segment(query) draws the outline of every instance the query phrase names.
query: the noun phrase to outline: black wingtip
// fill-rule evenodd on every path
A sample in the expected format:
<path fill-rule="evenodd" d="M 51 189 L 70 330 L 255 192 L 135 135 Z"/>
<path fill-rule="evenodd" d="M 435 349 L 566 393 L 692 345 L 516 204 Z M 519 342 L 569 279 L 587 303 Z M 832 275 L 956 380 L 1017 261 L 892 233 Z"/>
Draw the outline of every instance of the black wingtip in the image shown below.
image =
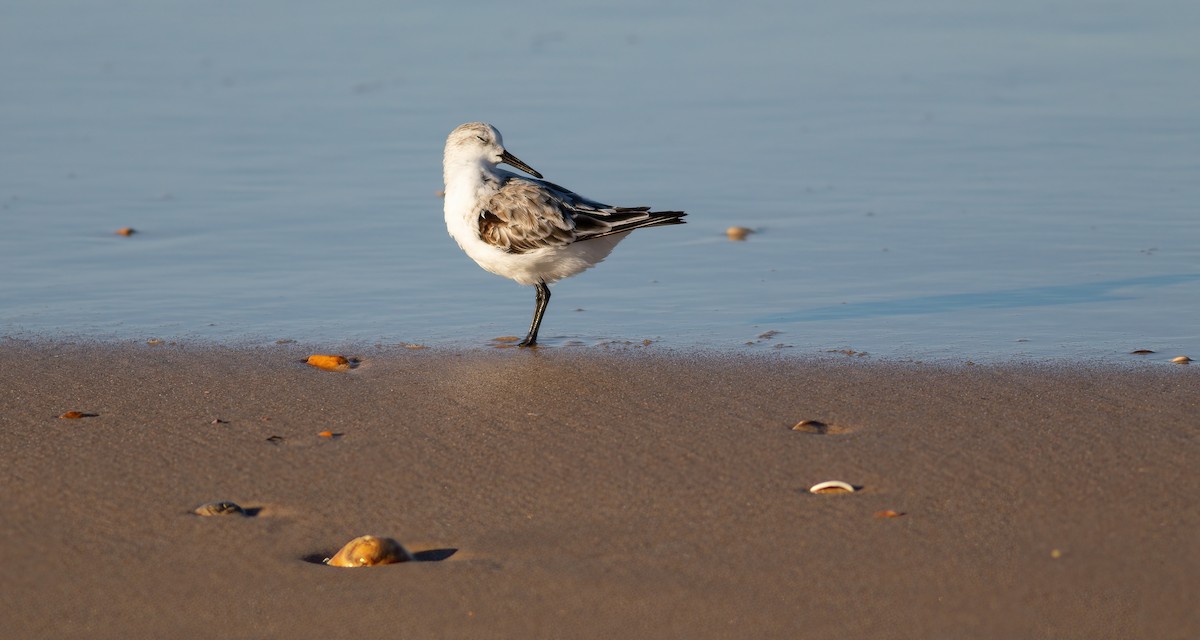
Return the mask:
<path fill-rule="evenodd" d="M 681 218 L 687 217 L 687 213 L 683 211 L 652 211 L 650 214 L 653 221 L 651 226 L 674 224 L 683 224 L 687 222 Z"/>
<path fill-rule="evenodd" d="M 624 210 L 641 213 L 646 216 L 634 221 L 626 221 L 615 224 L 607 231 L 581 237 L 582 240 L 597 238 L 630 231 L 641 228 L 682 224 L 687 223 L 682 218 L 688 214 L 682 211 L 647 211 L 643 208 L 627 208 Z"/>

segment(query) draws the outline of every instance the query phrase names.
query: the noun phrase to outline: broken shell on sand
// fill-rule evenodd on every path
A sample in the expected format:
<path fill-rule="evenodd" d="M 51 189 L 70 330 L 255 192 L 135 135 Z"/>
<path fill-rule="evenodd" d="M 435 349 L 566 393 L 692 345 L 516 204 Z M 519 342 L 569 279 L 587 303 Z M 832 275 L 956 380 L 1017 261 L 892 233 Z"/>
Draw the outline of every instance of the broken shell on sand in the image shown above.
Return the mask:
<path fill-rule="evenodd" d="M 357 567 L 382 565 L 413 560 L 413 556 L 396 541 L 390 538 L 382 538 L 369 535 L 364 535 L 349 542 L 331 558 L 325 562 L 331 566 L 344 567 Z"/>
<path fill-rule="evenodd" d="M 197 515 L 206 516 L 241 515 L 246 515 L 245 510 L 234 502 L 226 501 L 218 501 L 204 504 L 194 509 L 193 513 Z"/>
<path fill-rule="evenodd" d="M 809 491 L 814 494 L 845 493 L 853 493 L 856 489 L 848 483 L 834 480 L 830 481 L 822 482 L 812 486 Z"/>
<path fill-rule="evenodd" d="M 305 361 L 308 365 L 325 370 L 340 371 L 344 371 L 351 368 L 351 361 L 343 356 L 337 355 L 312 355 Z"/>
<path fill-rule="evenodd" d="M 98 416 L 98 414 L 94 413 L 83 412 L 72 410 L 64 413 L 57 417 L 61 419 L 79 419 Z"/>
<path fill-rule="evenodd" d="M 792 428 L 793 431 L 798 431 L 822 435 L 829 433 L 829 425 L 818 420 L 805 419 L 795 424 Z"/>
<path fill-rule="evenodd" d="M 1187 356 L 1177 356 L 1179 357 L 1172 358 L 1171 362 L 1178 364 L 1188 364 L 1193 360 Z"/>

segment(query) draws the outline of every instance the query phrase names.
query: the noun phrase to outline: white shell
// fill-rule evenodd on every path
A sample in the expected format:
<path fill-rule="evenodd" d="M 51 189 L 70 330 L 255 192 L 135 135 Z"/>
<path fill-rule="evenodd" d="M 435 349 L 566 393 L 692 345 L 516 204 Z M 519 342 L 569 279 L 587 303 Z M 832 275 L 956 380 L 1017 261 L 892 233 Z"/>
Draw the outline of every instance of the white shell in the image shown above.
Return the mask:
<path fill-rule="evenodd" d="M 848 483 L 841 481 L 834 480 L 819 483 L 810 487 L 809 492 L 814 494 L 824 492 L 835 492 L 830 490 L 837 490 L 851 493 L 855 491 L 854 487 Z"/>
<path fill-rule="evenodd" d="M 1180 356 L 1172 358 L 1171 362 L 1179 364 L 1189 364 L 1192 360 L 1191 358 L 1185 355 L 1186 356 Z"/>

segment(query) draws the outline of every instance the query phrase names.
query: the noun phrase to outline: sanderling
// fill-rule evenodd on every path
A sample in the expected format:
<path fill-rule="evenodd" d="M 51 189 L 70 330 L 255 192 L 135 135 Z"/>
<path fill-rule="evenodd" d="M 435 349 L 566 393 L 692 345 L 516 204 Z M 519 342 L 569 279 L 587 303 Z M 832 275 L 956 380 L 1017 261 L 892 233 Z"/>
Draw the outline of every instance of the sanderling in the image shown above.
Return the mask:
<path fill-rule="evenodd" d="M 541 179 L 542 175 L 504 149 L 501 133 L 488 123 L 474 122 L 460 125 L 451 132 L 446 141 L 443 164 L 445 188 L 444 213 L 448 231 L 463 250 L 485 270 L 536 288 L 536 305 L 528 335 L 518 344 L 522 347 L 533 346 L 550 297 L 549 284 L 581 272 L 602 261 L 629 232 L 636 228 L 684 223 L 685 211 L 650 211 L 648 207 L 616 207 L 590 200 L 558 185 Z M 538 178 L 532 179 L 496 167 L 503 162 Z"/>

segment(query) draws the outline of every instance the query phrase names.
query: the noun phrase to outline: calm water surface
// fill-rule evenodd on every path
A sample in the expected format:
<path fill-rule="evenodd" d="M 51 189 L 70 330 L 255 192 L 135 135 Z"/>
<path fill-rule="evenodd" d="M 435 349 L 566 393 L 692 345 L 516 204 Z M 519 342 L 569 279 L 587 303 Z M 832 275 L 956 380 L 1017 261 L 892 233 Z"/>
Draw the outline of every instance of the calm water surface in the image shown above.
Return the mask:
<path fill-rule="evenodd" d="M 1200 4 L 1188 1 L 750 3 L 468 3 L 439 7 L 363 1 L 331 3 L 26 2 L 0 4 L 0 336 L 241 343 L 275 341 L 481 346 L 495 336 L 524 334 L 534 292 L 478 269 L 445 234 L 439 196 L 441 147 L 448 131 L 465 120 L 487 120 L 499 126 L 509 149 L 553 180 L 601 201 L 689 210 L 689 225 L 635 232 L 598 268 L 558 284 L 542 333 L 547 346 L 650 340 L 670 347 L 813 353 L 850 348 L 879 358 L 974 361 L 1122 359 L 1135 347 L 1200 357 Z M 747 242 L 730 242 L 722 232 L 733 224 L 757 230 Z M 140 232 L 126 239 L 111 232 L 127 225 Z"/>

